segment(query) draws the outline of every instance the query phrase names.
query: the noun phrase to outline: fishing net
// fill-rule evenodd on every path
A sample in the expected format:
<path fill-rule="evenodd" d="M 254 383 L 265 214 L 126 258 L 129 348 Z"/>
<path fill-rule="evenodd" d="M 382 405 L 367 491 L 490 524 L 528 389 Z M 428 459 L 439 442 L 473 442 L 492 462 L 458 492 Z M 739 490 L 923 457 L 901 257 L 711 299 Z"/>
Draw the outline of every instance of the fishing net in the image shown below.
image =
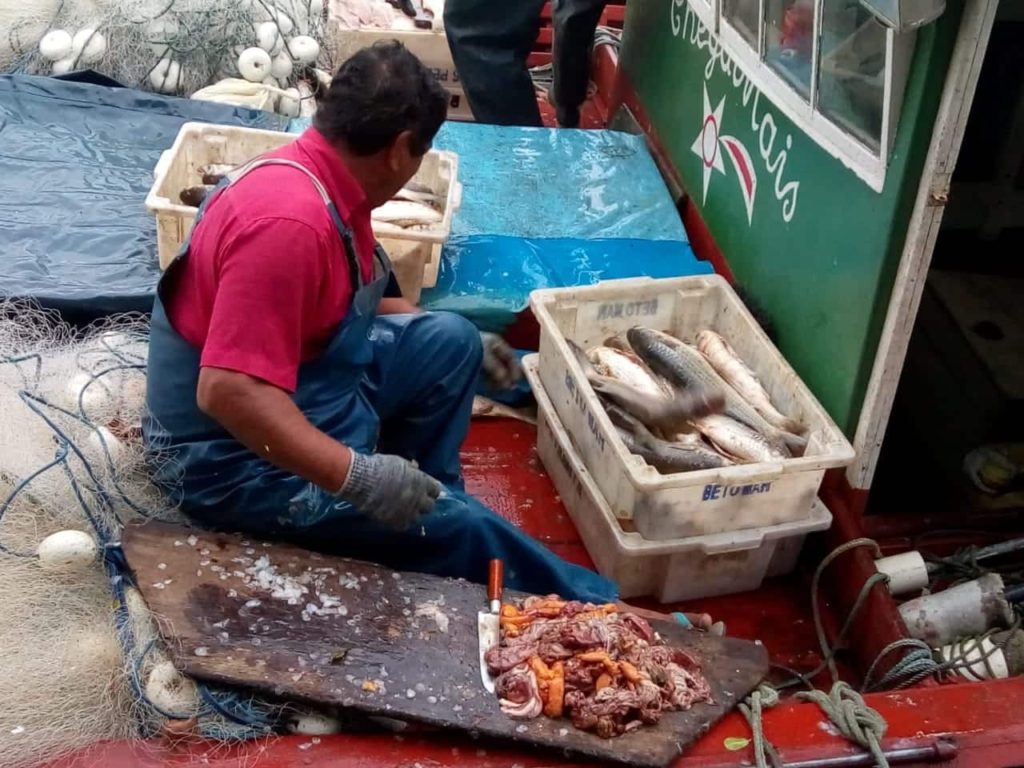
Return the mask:
<path fill-rule="evenodd" d="M 282 90 L 295 85 L 311 65 L 334 71 L 325 44 L 325 14 L 322 0 L 60 0 L 34 0 L 0 12 L 4 37 L 0 43 L 0 71 L 47 75 L 89 68 L 127 85 L 169 94 L 187 95 L 226 78 L 241 78 Z"/>
<path fill-rule="evenodd" d="M 284 728 L 300 714 L 296 708 L 198 684 L 180 675 L 171 663 L 157 631 L 157 621 L 130 580 L 118 542 L 123 524 L 149 518 L 179 520 L 174 499 L 164 495 L 148 480 L 153 458 L 144 458 L 140 436 L 144 402 L 148 324 L 143 317 L 121 316 L 79 332 L 28 302 L 0 302 L 0 568 L 0 697 L 0 766 L 15 768 L 57 758 L 100 740 L 147 736 L 179 730 L 221 741 L 252 739 Z M 70 543 L 93 548 L 80 558 L 66 546 Z"/>

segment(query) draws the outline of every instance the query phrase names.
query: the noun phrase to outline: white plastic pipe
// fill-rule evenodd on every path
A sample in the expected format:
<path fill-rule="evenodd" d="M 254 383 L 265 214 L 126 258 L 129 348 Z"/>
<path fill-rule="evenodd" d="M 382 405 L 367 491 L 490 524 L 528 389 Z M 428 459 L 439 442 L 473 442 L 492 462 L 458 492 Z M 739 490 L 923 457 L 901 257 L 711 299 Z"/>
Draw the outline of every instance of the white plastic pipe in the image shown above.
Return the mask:
<path fill-rule="evenodd" d="M 888 587 L 891 594 L 897 596 L 918 592 L 928 586 L 929 576 L 926 564 L 920 552 L 915 550 L 875 560 L 876 569 L 889 577 Z"/>
<path fill-rule="evenodd" d="M 935 647 L 949 644 L 962 637 L 977 636 L 996 626 L 1007 626 L 1013 619 L 1012 608 L 1005 598 L 1003 581 L 998 574 L 991 573 L 979 578 L 937 593 L 914 599 L 902 604 L 899 610 L 911 636 L 924 641 Z"/>

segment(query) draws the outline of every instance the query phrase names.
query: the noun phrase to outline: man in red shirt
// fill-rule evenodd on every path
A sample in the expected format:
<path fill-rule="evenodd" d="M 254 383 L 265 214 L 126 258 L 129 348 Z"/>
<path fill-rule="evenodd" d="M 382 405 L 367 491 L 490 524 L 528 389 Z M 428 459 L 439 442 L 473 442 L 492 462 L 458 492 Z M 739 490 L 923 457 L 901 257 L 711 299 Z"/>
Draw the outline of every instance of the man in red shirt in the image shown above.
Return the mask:
<path fill-rule="evenodd" d="M 315 548 L 444 575 L 483 579 L 490 557 L 509 561 L 509 586 L 607 600 L 615 588 L 596 574 L 566 563 L 464 493 L 458 451 L 467 431 L 481 366 L 491 385 L 510 386 L 520 375 L 514 354 L 496 335 L 479 333 L 470 322 L 454 314 L 422 312 L 401 297 L 385 254 L 375 244 L 369 212 L 392 198 L 415 174 L 446 114 L 447 95 L 423 64 L 397 42 L 361 50 L 342 65 L 318 108 L 313 127 L 292 143 L 237 170 L 204 202 L 187 243 L 160 283 L 151 330 L 145 435 L 158 483 L 180 495 L 183 512 L 204 525 L 288 539 Z"/>

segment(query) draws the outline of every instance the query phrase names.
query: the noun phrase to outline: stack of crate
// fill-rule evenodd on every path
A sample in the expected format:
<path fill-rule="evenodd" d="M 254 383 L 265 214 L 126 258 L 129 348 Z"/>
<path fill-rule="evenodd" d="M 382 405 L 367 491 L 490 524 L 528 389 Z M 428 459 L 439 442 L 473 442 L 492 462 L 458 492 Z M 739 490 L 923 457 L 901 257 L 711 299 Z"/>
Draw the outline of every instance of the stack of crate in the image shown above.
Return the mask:
<path fill-rule="evenodd" d="M 591 286 L 537 290 L 529 301 L 540 328 L 539 354 L 527 357 L 524 365 L 538 404 L 538 452 L 599 571 L 618 582 L 623 597 L 650 595 L 667 602 L 753 590 L 766 578 L 792 571 L 807 533 L 828 529 L 832 517 L 816 496 L 826 470 L 847 465 L 855 455 L 850 443 L 766 335 L 725 280 L 715 274 L 665 279 L 631 278 Z M 723 335 L 758 376 L 775 404 L 807 428 L 808 445 L 802 457 L 663 475 L 628 450 L 607 415 L 570 346 L 571 341 L 585 350 L 637 325 L 668 332 L 688 342 L 705 327 Z"/>

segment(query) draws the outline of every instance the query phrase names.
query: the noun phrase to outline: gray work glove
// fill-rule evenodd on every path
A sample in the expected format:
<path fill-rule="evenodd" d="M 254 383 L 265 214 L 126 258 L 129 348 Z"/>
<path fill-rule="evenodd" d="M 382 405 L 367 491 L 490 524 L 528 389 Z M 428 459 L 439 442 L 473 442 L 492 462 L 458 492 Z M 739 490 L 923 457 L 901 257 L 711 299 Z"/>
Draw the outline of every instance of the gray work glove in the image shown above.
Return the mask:
<path fill-rule="evenodd" d="M 359 511 L 385 526 L 400 531 L 407 529 L 421 516 L 430 511 L 443 490 L 442 483 L 416 468 L 410 461 L 398 456 L 385 454 L 366 455 L 353 451 L 351 467 L 347 480 L 337 496 L 350 503 Z"/>
<path fill-rule="evenodd" d="M 497 334 L 486 332 L 481 332 L 483 351 L 482 369 L 489 384 L 498 389 L 509 389 L 515 386 L 522 377 L 522 369 L 518 358 L 510 346 Z"/>

